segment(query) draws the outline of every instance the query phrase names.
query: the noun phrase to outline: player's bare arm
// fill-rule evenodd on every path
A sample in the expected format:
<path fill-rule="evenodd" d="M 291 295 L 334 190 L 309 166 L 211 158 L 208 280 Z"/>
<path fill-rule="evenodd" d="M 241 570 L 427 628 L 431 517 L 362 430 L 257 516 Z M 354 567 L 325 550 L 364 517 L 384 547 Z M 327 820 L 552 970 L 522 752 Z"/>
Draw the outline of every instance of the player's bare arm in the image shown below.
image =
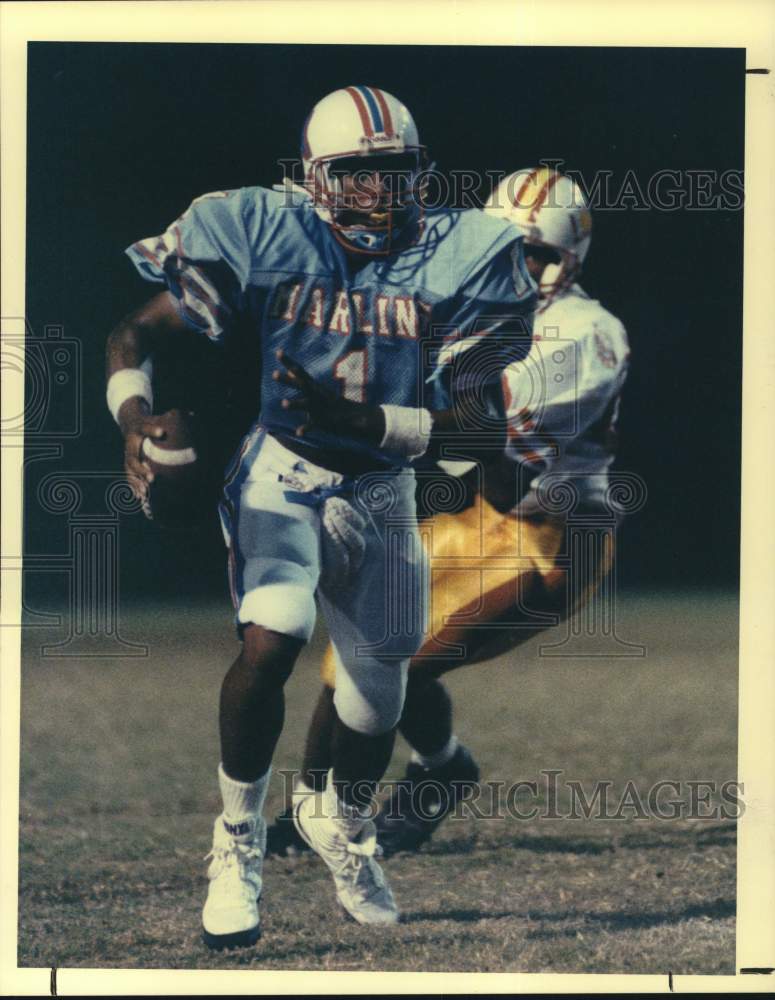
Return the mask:
<path fill-rule="evenodd" d="M 155 345 L 166 335 L 188 329 L 187 325 L 181 316 L 175 298 L 166 291 L 155 296 L 139 308 L 125 317 L 109 335 L 106 348 L 106 374 L 107 380 L 120 371 L 136 371 L 153 352 Z M 153 472 L 142 454 L 142 442 L 147 437 L 161 440 L 165 432 L 159 425 L 159 416 L 152 415 L 150 405 L 144 396 L 134 394 L 123 401 L 117 411 L 117 421 L 124 438 L 124 466 L 128 482 L 138 499 L 146 499 L 149 485 L 153 480 Z"/>

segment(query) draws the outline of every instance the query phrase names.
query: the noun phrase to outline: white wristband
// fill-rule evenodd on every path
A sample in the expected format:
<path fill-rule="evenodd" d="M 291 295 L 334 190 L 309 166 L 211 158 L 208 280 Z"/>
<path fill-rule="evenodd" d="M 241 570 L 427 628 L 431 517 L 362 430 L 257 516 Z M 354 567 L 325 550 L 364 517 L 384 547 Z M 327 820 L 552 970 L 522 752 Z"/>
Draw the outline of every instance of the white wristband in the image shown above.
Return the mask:
<path fill-rule="evenodd" d="M 385 418 L 385 432 L 380 447 L 388 451 L 404 456 L 410 460 L 416 459 L 425 453 L 429 445 L 433 420 L 431 414 L 427 409 L 398 406 L 384 403 L 381 407 Z"/>
<path fill-rule="evenodd" d="M 153 398 L 151 380 L 151 364 L 147 358 L 142 368 L 126 368 L 118 370 L 111 375 L 107 385 L 107 405 L 114 419 L 118 424 L 120 408 L 127 399 L 137 396 L 141 397 L 148 403 L 149 409 L 153 411 Z"/>

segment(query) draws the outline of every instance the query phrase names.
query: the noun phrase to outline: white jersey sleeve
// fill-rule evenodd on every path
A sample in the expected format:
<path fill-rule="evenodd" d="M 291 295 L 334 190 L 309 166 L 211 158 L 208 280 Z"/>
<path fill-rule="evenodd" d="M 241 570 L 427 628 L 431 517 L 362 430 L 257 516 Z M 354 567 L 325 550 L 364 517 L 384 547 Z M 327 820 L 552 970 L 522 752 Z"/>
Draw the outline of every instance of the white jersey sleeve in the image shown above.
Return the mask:
<path fill-rule="evenodd" d="M 602 502 L 607 486 L 607 471 L 615 455 L 615 428 L 619 395 L 626 377 L 629 354 L 626 332 L 621 322 L 583 292 L 577 285 L 536 316 L 533 344 L 527 357 L 504 370 L 503 385 L 508 424 L 507 456 L 535 472 L 531 485 L 533 495 L 543 476 L 551 473 L 553 483 L 567 476 L 584 502 Z M 528 493 L 527 504 L 536 499 Z"/>

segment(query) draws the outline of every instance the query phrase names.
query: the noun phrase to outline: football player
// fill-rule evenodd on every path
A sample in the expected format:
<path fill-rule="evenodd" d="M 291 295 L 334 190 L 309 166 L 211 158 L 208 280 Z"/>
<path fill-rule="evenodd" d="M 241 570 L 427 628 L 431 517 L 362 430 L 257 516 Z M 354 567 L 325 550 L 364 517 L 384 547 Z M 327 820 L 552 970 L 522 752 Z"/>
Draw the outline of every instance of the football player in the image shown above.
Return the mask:
<path fill-rule="evenodd" d="M 378 840 L 386 852 L 416 848 L 426 840 L 480 775 L 474 759 L 453 733 L 451 700 L 439 678 L 448 671 L 505 653 L 566 617 L 590 597 L 609 570 L 613 556 L 611 532 L 598 532 L 596 545 L 567 546 L 567 511 L 558 510 L 557 497 L 573 496 L 574 531 L 584 519 L 611 521 L 612 506 L 607 502 L 608 470 L 614 458 L 616 417 L 629 359 L 628 341 L 622 323 L 583 291 L 577 280 L 591 241 L 591 216 L 580 188 L 569 178 L 544 167 L 509 174 L 494 191 L 486 208 L 487 215 L 509 219 L 525 237 L 525 260 L 540 294 L 530 355 L 508 366 L 501 379 L 508 416 L 508 440 L 500 461 L 478 467 L 479 489 L 472 504 L 461 512 L 435 514 L 423 527 L 432 575 L 430 628 L 420 651 L 412 658 L 400 731 L 413 750 L 406 773 L 377 817 Z M 335 677 L 330 649 L 321 668 L 324 684 L 308 734 L 303 768 L 292 797 L 297 801 L 325 782 L 325 769 L 330 754 L 331 708 Z M 269 851 L 280 853 L 303 848 L 285 811 L 269 829 Z"/>
<path fill-rule="evenodd" d="M 320 855 L 333 874 L 338 902 L 360 924 L 394 924 L 399 911 L 378 863 L 369 799 L 389 760 L 404 697 L 408 664 L 424 637 L 425 567 L 417 530 L 412 460 L 435 449 L 461 425 L 456 400 L 459 369 L 481 374 L 482 417 L 499 424 L 491 372 L 528 352 L 536 289 L 525 268 L 520 234 L 509 222 L 474 211 L 425 210 L 421 196 L 425 156 L 412 115 L 398 99 L 375 87 L 351 86 L 328 95 L 315 106 L 302 130 L 303 184 L 219 192 L 198 198 L 162 235 L 134 242 L 127 252 L 143 277 L 167 287 L 116 327 L 108 341 L 108 404 L 125 438 L 125 471 L 138 496 L 146 498 L 152 477 L 143 453 L 163 432 L 154 416 L 148 360 L 167 334 L 202 333 L 221 344 L 245 329 L 262 364 L 256 418 L 227 472 L 220 510 L 242 651 L 225 676 L 220 695 L 220 787 L 224 809 L 215 821 L 203 921 L 204 941 L 213 948 L 251 945 L 260 935 L 259 902 L 267 827 L 262 814 L 273 752 L 284 722 L 283 686 L 313 629 L 318 601 L 332 639 L 331 772 L 324 792 L 306 798 L 294 816 L 299 836 Z M 437 328 L 443 331 L 446 352 L 425 352 Z"/>

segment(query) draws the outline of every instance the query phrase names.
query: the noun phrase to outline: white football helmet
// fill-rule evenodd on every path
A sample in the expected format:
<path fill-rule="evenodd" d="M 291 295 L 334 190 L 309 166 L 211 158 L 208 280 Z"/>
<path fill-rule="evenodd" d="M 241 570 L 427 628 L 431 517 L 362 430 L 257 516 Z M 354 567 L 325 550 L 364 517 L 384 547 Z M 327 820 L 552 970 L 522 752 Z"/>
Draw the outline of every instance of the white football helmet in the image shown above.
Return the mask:
<path fill-rule="evenodd" d="M 566 290 L 580 272 L 591 242 L 592 218 L 581 189 L 575 181 L 548 167 L 522 169 L 504 178 L 492 193 L 485 207 L 488 213 L 509 219 L 523 232 L 525 245 L 538 246 L 557 252 L 560 261 L 546 263 L 539 282 L 540 309 L 545 308 L 555 298 Z"/>
<path fill-rule="evenodd" d="M 302 137 L 302 154 L 305 187 L 311 196 L 318 215 L 331 226 L 335 236 L 348 250 L 381 255 L 411 244 L 419 236 L 422 210 L 418 179 L 426 163 L 424 147 L 420 144 L 416 125 L 407 108 L 394 96 L 375 87 L 350 86 L 331 93 L 316 104 L 305 124 Z M 377 171 L 391 179 L 390 201 L 366 218 L 344 203 L 342 176 Z"/>

